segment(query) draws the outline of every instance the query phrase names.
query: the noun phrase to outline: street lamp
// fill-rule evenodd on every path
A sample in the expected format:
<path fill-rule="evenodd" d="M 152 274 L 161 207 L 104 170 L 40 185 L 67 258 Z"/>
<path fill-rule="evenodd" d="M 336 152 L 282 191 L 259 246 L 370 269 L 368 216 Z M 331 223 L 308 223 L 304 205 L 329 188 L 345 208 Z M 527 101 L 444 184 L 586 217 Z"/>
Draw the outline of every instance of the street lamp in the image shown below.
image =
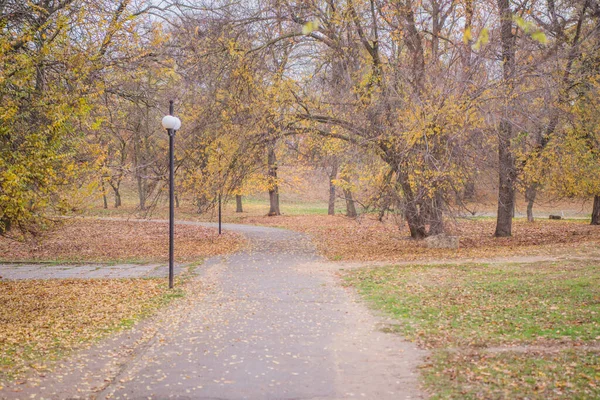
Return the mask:
<path fill-rule="evenodd" d="M 169 217 L 169 288 L 173 288 L 174 272 L 174 139 L 175 133 L 181 126 L 181 122 L 178 118 L 173 116 L 173 102 L 171 99 L 169 106 L 169 114 L 162 119 L 162 125 L 165 130 L 166 128 L 169 138 Z"/>
<path fill-rule="evenodd" d="M 218 234 L 221 235 L 222 233 L 222 198 L 221 200 L 222 192 L 222 182 L 221 159 L 221 153 L 222 155 L 220 144 L 219 142 L 217 149 L 218 153 L 218 175 L 219 183 L 218 181 L 219 186 L 218 199 Z"/>

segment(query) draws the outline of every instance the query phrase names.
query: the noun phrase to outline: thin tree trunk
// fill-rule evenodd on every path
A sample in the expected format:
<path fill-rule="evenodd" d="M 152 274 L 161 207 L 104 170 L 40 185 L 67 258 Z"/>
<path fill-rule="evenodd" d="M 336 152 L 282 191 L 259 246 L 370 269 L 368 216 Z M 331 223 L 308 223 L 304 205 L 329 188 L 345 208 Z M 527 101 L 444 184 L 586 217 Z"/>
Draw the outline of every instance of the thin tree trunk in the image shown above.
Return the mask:
<path fill-rule="evenodd" d="M 146 209 L 146 200 L 148 196 L 148 185 L 145 177 L 147 174 L 146 157 L 144 153 L 144 146 L 142 132 L 141 121 L 136 127 L 135 135 L 133 140 L 133 158 L 135 174 L 137 184 L 139 204 L 139 207 L 142 211 Z"/>
<path fill-rule="evenodd" d="M 108 208 L 108 198 L 107 200 L 105 185 L 104 180 L 105 179 L 101 178 L 101 185 L 103 200 L 103 208 L 106 209 Z"/>
<path fill-rule="evenodd" d="M 179 208 L 179 198 L 177 194 L 175 194 L 175 208 Z"/>
<path fill-rule="evenodd" d="M 242 213 L 243 211 L 242 200 L 242 196 L 240 195 L 236 195 L 236 213 Z"/>
<path fill-rule="evenodd" d="M 119 181 L 116 183 L 109 182 L 110 186 L 112 187 L 115 197 L 114 207 L 117 208 L 121 206 L 121 202 L 120 187 L 120 181 Z"/>
<path fill-rule="evenodd" d="M 534 222 L 533 208 L 535 201 L 535 200 L 537 193 L 537 184 L 533 183 L 535 184 L 530 184 L 527 188 L 525 192 L 525 197 L 528 203 L 527 204 L 527 218 L 528 222 Z"/>
<path fill-rule="evenodd" d="M 591 225 L 600 225 L 600 195 L 595 195 L 594 197 L 594 201 L 592 214 L 591 221 Z"/>
<path fill-rule="evenodd" d="M 462 71 L 461 76 L 461 90 L 465 90 L 468 85 L 470 79 L 471 71 L 471 64 L 473 39 L 466 39 L 463 44 L 463 48 L 461 54 Z M 472 27 L 472 22 L 474 11 L 474 7 L 473 0 L 465 0 L 464 5 L 465 9 L 464 28 L 465 31 L 469 30 L 470 31 Z"/>
<path fill-rule="evenodd" d="M 137 179 L 138 192 L 139 200 L 139 207 L 142 211 L 146 209 L 146 204 L 145 206 L 146 198 L 146 186 L 144 180 L 144 179 L 138 172 Z"/>
<path fill-rule="evenodd" d="M 396 196 L 392 193 L 393 191 L 390 184 L 394 172 L 391 168 L 390 171 L 386 175 L 384 179 L 385 184 L 385 188 L 383 192 L 383 196 L 381 200 L 380 207 L 378 215 L 378 221 L 382 222 L 385 215 L 390 210 L 393 200 Z"/>
<path fill-rule="evenodd" d="M 121 196 L 119 190 L 120 189 L 114 189 L 115 197 L 115 208 L 117 208 L 121 206 L 122 205 L 121 200 Z"/>
<path fill-rule="evenodd" d="M 355 203 L 353 198 L 352 193 L 349 189 L 343 189 L 344 194 L 346 203 L 346 216 L 352 218 L 356 218 L 357 216 L 357 212 L 355 207 Z"/>
<path fill-rule="evenodd" d="M 328 211 L 328 215 L 335 215 L 336 188 L 333 182 L 337 176 L 338 166 L 337 162 L 334 162 L 329 178 L 329 192 Z"/>
<path fill-rule="evenodd" d="M 386 212 L 390 209 L 390 199 L 387 195 L 385 199 L 384 199 L 378 214 L 378 221 L 381 222 L 382 222 Z"/>
<path fill-rule="evenodd" d="M 274 146 L 274 142 L 268 147 L 268 175 L 270 182 L 269 196 L 270 204 L 269 216 L 277 216 L 281 215 L 280 211 L 279 202 L 279 197 L 277 179 L 277 164 L 275 151 Z"/>
<path fill-rule="evenodd" d="M 511 147 L 514 131 L 509 115 L 511 115 L 511 104 L 512 80 L 515 70 L 515 45 L 514 36 L 512 31 L 513 19 L 509 0 L 497 0 L 500 15 L 503 73 L 504 87 L 506 96 L 502 118 L 499 124 L 498 131 L 499 141 L 498 145 L 499 177 L 498 211 L 495 237 L 507 237 L 512 235 L 512 222 L 514 210 L 516 170 L 515 160 Z"/>

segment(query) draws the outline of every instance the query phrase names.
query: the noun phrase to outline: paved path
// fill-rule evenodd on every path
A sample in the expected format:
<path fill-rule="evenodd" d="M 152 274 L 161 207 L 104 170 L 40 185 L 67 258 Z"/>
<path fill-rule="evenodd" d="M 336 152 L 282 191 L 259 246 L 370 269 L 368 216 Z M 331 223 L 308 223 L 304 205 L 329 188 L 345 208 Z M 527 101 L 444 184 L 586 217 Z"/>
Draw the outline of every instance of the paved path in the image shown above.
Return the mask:
<path fill-rule="evenodd" d="M 244 233 L 250 240 L 249 248 L 232 256 L 210 259 L 201 269 L 201 275 L 190 283 L 189 295 L 153 319 L 75 356 L 58 368 L 54 373 L 31 377 L 26 383 L 0 391 L 7 398 L 29 398 L 33 393 L 39 398 L 170 399 L 406 399 L 423 397 L 418 388 L 416 367 L 424 354 L 396 335 L 383 333 L 381 329 L 386 322 L 372 315 L 350 290 L 342 288 L 334 274 L 340 264 L 326 263 L 318 257 L 310 241 L 304 235 L 280 229 L 228 224 L 225 228 Z"/>
<path fill-rule="evenodd" d="M 168 276 L 168 267 L 164 264 L 120 264 L 116 265 L 104 264 L 67 264 L 59 265 L 39 263 L 31 264 L 21 263 L 19 264 L 0 264 L 0 279 L 11 280 L 38 279 L 85 279 L 108 278 L 114 279 L 119 278 L 139 278 L 162 277 Z M 175 274 L 180 273 L 185 267 L 178 264 L 175 268 Z"/>

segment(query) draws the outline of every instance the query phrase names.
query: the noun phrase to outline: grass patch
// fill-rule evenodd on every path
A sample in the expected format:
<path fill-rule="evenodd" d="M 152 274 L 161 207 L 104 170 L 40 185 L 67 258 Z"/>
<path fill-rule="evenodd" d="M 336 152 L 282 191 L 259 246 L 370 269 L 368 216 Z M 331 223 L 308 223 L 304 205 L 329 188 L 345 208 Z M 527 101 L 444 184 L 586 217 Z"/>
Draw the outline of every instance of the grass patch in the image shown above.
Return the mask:
<path fill-rule="evenodd" d="M 281 211 L 283 215 L 327 215 L 328 209 L 328 205 L 326 202 L 318 201 L 296 201 L 290 200 L 288 201 L 282 201 L 280 205 Z M 264 199 L 248 197 L 249 198 L 244 198 L 244 212 L 253 215 L 265 215 L 269 209 L 269 203 L 268 199 Z M 345 209 L 336 208 L 337 213 L 345 212 Z"/>
<path fill-rule="evenodd" d="M 585 399 L 600 398 L 600 357 L 598 353 L 573 350 L 567 350 L 549 354 L 532 352 L 525 354 L 510 352 L 491 354 L 476 352 L 467 353 L 447 352 L 439 352 L 435 354 L 432 367 L 424 377 L 427 386 L 435 392 L 434 399 L 458 398 L 465 399 L 554 399 L 558 398 L 573 399 Z"/>
<path fill-rule="evenodd" d="M 105 279 L 83 280 L 79 279 L 0 281 L 0 364 L 0 384 L 18 378 L 32 368 L 45 371 L 55 361 L 74 350 L 116 331 L 132 327 L 137 321 L 151 314 L 174 299 L 185 294 L 183 289 L 168 290 L 164 279 Z M 190 276 L 189 273 L 177 279 L 179 287 Z"/>
<path fill-rule="evenodd" d="M 600 337 L 600 270 L 597 265 L 583 262 L 560 262 L 562 263 L 510 264 L 497 265 L 395 266 L 369 269 L 352 272 L 347 279 L 378 307 L 387 311 L 396 317 L 409 320 L 403 333 L 429 347 L 452 346 L 492 346 L 505 344 L 554 340 L 589 341 Z"/>
<path fill-rule="evenodd" d="M 464 381 L 469 376 L 487 376 L 498 365 L 504 363 L 512 375 L 525 377 L 531 373 L 546 377 L 543 383 L 551 392 L 551 397 L 562 396 L 557 379 L 562 375 L 552 357 L 544 355 L 536 356 L 514 353 L 485 355 L 485 348 L 496 346 L 533 345 L 548 347 L 561 346 L 597 345 L 600 338 L 600 270 L 597 262 L 580 260 L 549 263 L 487 265 L 483 264 L 418 266 L 395 266 L 349 271 L 345 277 L 347 283 L 356 287 L 376 308 L 381 309 L 401 320 L 400 332 L 425 347 L 433 349 L 432 364 L 425 369 L 425 378 L 429 388 L 441 397 L 506 398 L 520 398 L 530 396 L 541 383 L 533 379 L 525 394 L 517 390 L 522 385 L 512 386 L 499 378 L 490 382 L 484 379 Z M 581 363 L 572 355 L 574 376 L 597 376 L 600 364 L 596 353 L 582 350 L 576 353 L 584 356 Z M 588 392 L 596 390 L 586 379 L 572 378 L 569 391 L 564 391 L 566 397 L 586 397 Z M 483 368 L 484 374 L 476 374 L 476 368 Z M 481 354 L 471 357 L 480 348 Z M 572 353 L 567 352 L 562 355 L 567 358 Z M 538 398 L 543 398 L 545 391 Z"/>

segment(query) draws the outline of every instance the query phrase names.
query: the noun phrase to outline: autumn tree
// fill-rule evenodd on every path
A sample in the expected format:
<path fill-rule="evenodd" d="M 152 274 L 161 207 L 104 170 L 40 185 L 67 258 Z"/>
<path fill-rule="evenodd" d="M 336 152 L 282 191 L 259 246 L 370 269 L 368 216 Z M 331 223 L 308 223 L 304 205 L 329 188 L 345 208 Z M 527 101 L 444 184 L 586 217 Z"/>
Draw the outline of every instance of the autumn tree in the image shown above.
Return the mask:
<path fill-rule="evenodd" d="M 519 75 L 523 84 L 519 89 L 522 98 L 527 98 L 528 105 L 521 101 L 513 115 L 526 110 L 528 118 L 520 120 L 521 132 L 516 142 L 525 142 L 525 154 L 518 163 L 527 163 L 527 156 L 534 158 L 542 152 L 555 135 L 560 135 L 569 115 L 569 102 L 573 96 L 575 67 L 582 51 L 595 36 L 588 34 L 593 27 L 591 21 L 594 13 L 592 3 L 585 1 L 566 2 L 558 6 L 553 0 L 548 2 L 533 3 L 523 12 L 516 12 L 513 18 L 520 37 L 519 52 L 523 54 L 519 58 L 523 61 Z M 543 189 L 539 182 L 528 173 L 519 177 L 524 184 L 524 191 L 527 202 L 527 219 L 533 222 L 533 207 L 538 190 Z"/>
<path fill-rule="evenodd" d="M 598 30 L 600 26 L 600 9 L 589 2 L 583 2 L 576 10 L 569 41 L 577 46 L 569 46 L 569 50 L 566 54 L 566 69 L 562 72 L 557 100 L 557 112 L 562 118 L 554 117 L 550 119 L 551 134 L 544 137 L 543 145 L 536 149 L 527 160 L 525 174 L 551 194 L 559 197 L 578 198 L 594 198 L 591 216 L 591 225 L 600 225 L 600 188 L 597 177 L 599 172 L 600 133 L 600 85 L 599 81 L 600 37 Z"/>
<path fill-rule="evenodd" d="M 377 153 L 393 172 L 396 189 L 404 199 L 404 212 L 412 237 L 419 238 L 443 232 L 443 211 L 451 185 L 464 178 L 465 158 L 457 155 L 465 149 L 465 139 L 477 121 L 473 100 L 457 89 L 456 81 L 448 80 L 462 51 L 461 47 L 451 41 L 443 41 L 438 37 L 447 35 L 455 24 L 449 17 L 459 18 L 455 3 L 438 2 L 426 5 L 398 2 L 381 4 L 374 1 L 360 2 L 347 1 L 297 6 L 286 2 L 285 20 L 288 34 L 280 37 L 285 38 L 304 29 L 304 36 L 298 39 L 301 44 L 311 44 L 314 53 L 321 54 L 313 73 L 308 74 L 304 92 L 299 95 L 294 128 L 299 131 L 311 129 L 324 135 L 345 140 Z M 332 94 L 326 99 L 312 89 L 315 78 L 327 81 Z M 425 19 L 416 19 L 417 12 L 432 17 Z M 435 31 L 432 41 L 430 34 L 433 22 Z"/>
<path fill-rule="evenodd" d="M 237 32 L 230 27 L 233 22 L 218 15 L 189 13 L 183 16 L 184 23 L 172 31 L 173 38 L 171 45 L 183 54 L 178 59 L 181 78 L 186 90 L 181 93 L 180 100 L 186 127 L 178 136 L 178 150 L 181 154 L 178 173 L 182 181 L 182 190 L 192 196 L 199 212 L 204 212 L 215 206 L 219 193 L 226 199 L 232 196 L 239 196 L 256 191 L 255 186 L 267 191 L 267 146 L 273 138 L 267 134 L 268 110 L 264 83 L 260 74 L 263 64 L 259 59 L 246 56 L 251 47 L 251 36 L 249 32 Z"/>
<path fill-rule="evenodd" d="M 101 70 L 122 58 L 123 54 L 115 51 L 131 33 L 127 29 L 134 15 L 133 7 L 125 0 L 113 3 L 93 2 L 82 0 L 45 0 L 26 2 L 9 0 L 2 3 L 0 18 L 0 62 L 3 73 L 0 78 L 0 153 L 0 231 L 5 232 L 14 226 L 24 231 L 31 231 L 44 222 L 48 210 L 65 211 L 72 196 L 70 189 L 77 186 L 77 175 L 94 164 L 87 151 L 80 153 L 84 142 L 81 126 L 89 115 L 91 102 L 104 88 L 95 80 Z"/>

